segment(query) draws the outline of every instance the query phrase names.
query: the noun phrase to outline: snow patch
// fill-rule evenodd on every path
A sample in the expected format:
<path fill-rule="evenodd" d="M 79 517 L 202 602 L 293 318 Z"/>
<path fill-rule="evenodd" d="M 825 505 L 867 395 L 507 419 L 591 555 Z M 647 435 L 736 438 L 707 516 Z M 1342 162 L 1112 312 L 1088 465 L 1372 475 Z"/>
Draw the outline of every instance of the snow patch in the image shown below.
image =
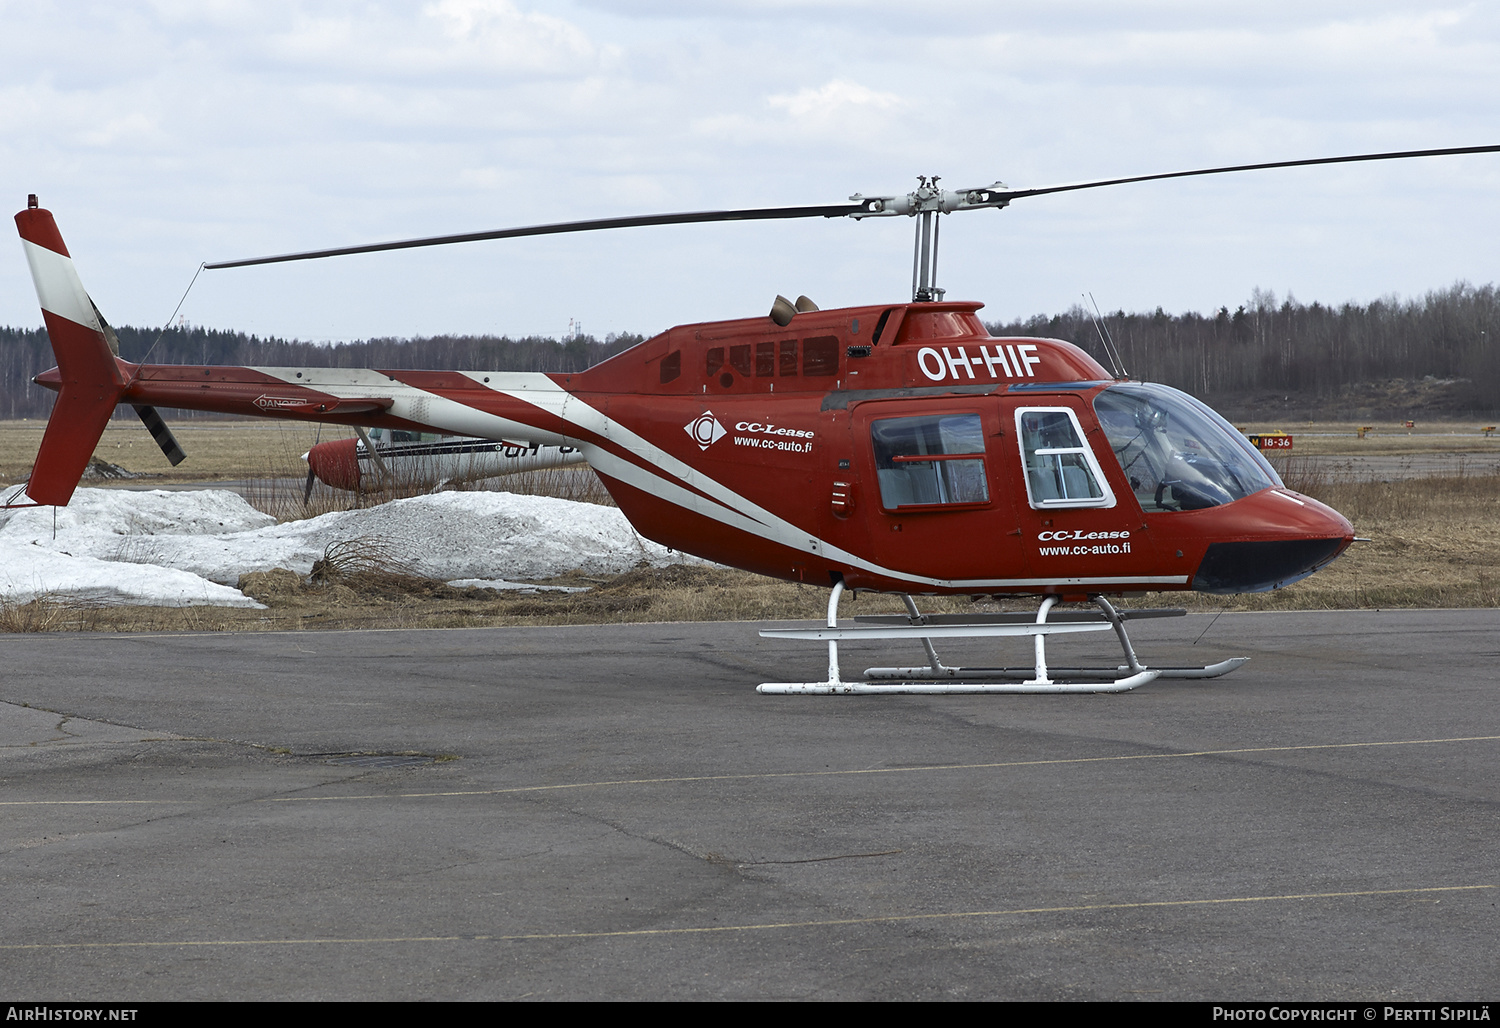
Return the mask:
<path fill-rule="evenodd" d="M 644 561 L 654 566 L 680 562 L 684 558 L 640 537 L 616 508 L 550 498 L 493 492 L 445 492 L 284 524 L 251 508 L 239 495 L 221 489 L 187 492 L 78 489 L 68 507 L 55 508 L 46 507 L 0 512 L 0 602 L 23 603 L 43 595 L 101 602 L 180 606 L 206 604 L 260 607 L 233 587 L 241 574 L 283 567 L 306 575 L 331 543 L 373 540 L 416 573 L 445 581 L 547 578 L 577 569 L 590 574 L 620 574 Z"/>

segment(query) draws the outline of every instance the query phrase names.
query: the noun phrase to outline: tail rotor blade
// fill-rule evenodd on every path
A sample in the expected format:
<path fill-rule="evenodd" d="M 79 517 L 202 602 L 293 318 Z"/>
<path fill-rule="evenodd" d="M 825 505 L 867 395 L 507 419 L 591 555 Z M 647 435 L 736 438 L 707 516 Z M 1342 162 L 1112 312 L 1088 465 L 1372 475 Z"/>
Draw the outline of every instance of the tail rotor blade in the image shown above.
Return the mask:
<path fill-rule="evenodd" d="M 143 405 L 133 405 L 136 412 L 172 466 L 177 466 L 187 457 L 170 430 L 154 407 Z"/>

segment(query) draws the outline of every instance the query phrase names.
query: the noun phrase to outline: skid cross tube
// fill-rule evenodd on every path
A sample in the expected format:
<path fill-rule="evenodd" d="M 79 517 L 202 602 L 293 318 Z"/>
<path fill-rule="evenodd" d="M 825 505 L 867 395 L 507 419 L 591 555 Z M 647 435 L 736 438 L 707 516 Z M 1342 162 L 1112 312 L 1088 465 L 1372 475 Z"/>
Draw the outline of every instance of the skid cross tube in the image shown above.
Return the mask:
<path fill-rule="evenodd" d="M 1236 657 L 1205 666 L 1166 666 L 1148 667 L 1139 660 L 1124 625 L 1126 620 L 1184 616 L 1187 612 L 1182 608 L 1119 610 L 1104 596 L 1090 597 L 1100 611 L 1066 611 L 1055 616 L 1071 623 L 1092 622 L 1101 630 L 1107 625 L 1098 622 L 1101 617 L 1114 630 L 1122 648 L 1126 663 L 1113 668 L 1068 667 L 1050 669 L 1052 674 L 1072 679 L 1106 677 L 1129 673 L 1133 676 L 1148 673 L 1164 679 L 1203 679 L 1221 677 L 1248 662 L 1248 657 Z M 953 667 L 942 664 L 929 638 L 923 638 L 930 667 L 874 667 L 866 669 L 865 678 L 879 681 L 898 681 L 978 678 L 1035 679 L 1038 675 L 1037 667 Z M 913 625 L 950 626 L 964 620 L 989 624 L 1016 623 L 1026 616 L 1021 614 L 959 615 L 920 615 L 910 596 L 903 596 L 911 617 L 872 616 L 856 619 L 868 623 L 890 623 L 900 620 Z"/>
<path fill-rule="evenodd" d="M 840 580 L 830 596 L 826 627 L 811 629 L 767 629 L 760 632 L 763 637 L 827 641 L 829 648 L 828 679 L 813 683 L 763 683 L 756 688 L 761 694 L 798 695 L 923 693 L 934 694 L 1001 693 L 1087 693 L 1127 691 L 1157 678 L 1159 671 L 1142 668 L 1125 677 L 1106 682 L 1058 682 L 1049 677 L 1045 651 L 1045 636 L 1109 630 L 1113 623 L 1101 619 L 1090 622 L 1048 623 L 1047 616 L 1058 601 L 1056 596 L 1045 597 L 1033 623 L 1024 624 L 995 621 L 932 624 L 918 612 L 909 595 L 903 599 L 911 615 L 906 624 L 887 623 L 842 627 L 837 624 L 837 607 L 844 590 Z M 1028 635 L 1033 638 L 1035 661 L 1030 677 L 1020 682 L 972 682 L 951 680 L 963 674 L 965 669 L 944 667 L 938 659 L 931 638 Z M 919 672 L 902 678 L 927 680 L 844 682 L 840 679 L 836 642 L 841 639 L 886 639 L 921 638 L 933 667 L 926 669 L 871 669 Z"/>

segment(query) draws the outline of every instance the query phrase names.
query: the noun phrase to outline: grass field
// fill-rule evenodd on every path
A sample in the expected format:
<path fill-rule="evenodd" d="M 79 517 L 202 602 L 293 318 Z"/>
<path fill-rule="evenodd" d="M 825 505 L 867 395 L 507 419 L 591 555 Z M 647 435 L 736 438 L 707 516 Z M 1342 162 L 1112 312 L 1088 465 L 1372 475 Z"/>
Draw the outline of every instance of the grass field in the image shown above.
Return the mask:
<path fill-rule="evenodd" d="M 175 469 L 171 467 L 142 424 L 133 416 L 111 421 L 95 451 L 95 457 L 133 472 L 160 476 L 166 482 L 206 482 L 306 475 L 306 465 L 299 458 L 316 441 L 353 437 L 352 430 L 334 426 L 318 426 L 300 422 L 180 420 L 168 422 L 189 458 Z M 28 474 L 40 445 L 46 423 L 35 420 L 0 422 L 0 483 L 18 482 Z"/>
<path fill-rule="evenodd" d="M 737 571 L 683 565 L 658 571 L 640 570 L 613 580 L 565 579 L 559 583 L 588 586 L 588 592 L 521 595 L 455 589 L 395 574 L 310 584 L 294 581 L 246 583 L 247 590 L 270 606 L 264 611 L 212 608 L 92 608 L 42 601 L 19 607 L 0 607 L 0 631 L 55 630 L 139 631 L 250 630 L 370 627 L 452 627 L 531 623 L 595 623 L 620 621 L 741 620 L 822 617 L 827 590 L 774 581 Z M 1293 459 L 1279 461 L 1289 486 L 1326 502 L 1349 517 L 1359 536 L 1369 537 L 1313 578 L 1273 593 L 1231 597 L 1178 593 L 1153 595 L 1135 603 L 1209 609 L 1283 609 L 1500 606 L 1500 476 L 1487 474 L 1361 482 Z M 306 474 L 300 456 L 318 436 L 316 427 L 297 423 L 207 422 L 173 425 L 191 459 L 173 472 L 135 421 L 112 423 L 95 455 L 133 471 L 164 474 L 163 482 L 260 479 L 268 483 L 258 505 L 283 517 L 303 515 L 299 491 L 283 484 Z M 1243 425 L 1247 431 L 1285 430 L 1297 437 L 1295 455 L 1401 455 L 1425 453 L 1500 454 L 1500 440 L 1484 438 L 1478 425 L 1431 423 L 1410 430 L 1388 425 L 1357 440 L 1353 424 L 1303 424 Z M 23 477 L 40 440 L 42 425 L 28 422 L 0 423 L 0 482 Z M 577 473 L 566 479 L 539 473 L 526 480 L 505 480 L 516 491 L 569 491 L 578 499 Z M 845 614 L 900 611 L 896 597 L 865 596 L 845 605 Z M 967 599 L 922 600 L 924 610 L 976 610 Z M 310 513 L 360 501 L 329 490 Z M 325 428 L 320 438 L 338 437 Z"/>
<path fill-rule="evenodd" d="M 1282 422 L 1237 422 L 1236 426 L 1246 433 L 1285 432 L 1293 437 L 1293 454 L 1312 456 L 1400 456 L 1434 452 L 1500 456 L 1500 431 L 1487 435 L 1482 431 L 1490 424 L 1477 422 L 1420 422 L 1409 429 L 1398 423 L 1358 422 Z M 1368 429 L 1363 440 L 1357 434 L 1362 426 Z"/>

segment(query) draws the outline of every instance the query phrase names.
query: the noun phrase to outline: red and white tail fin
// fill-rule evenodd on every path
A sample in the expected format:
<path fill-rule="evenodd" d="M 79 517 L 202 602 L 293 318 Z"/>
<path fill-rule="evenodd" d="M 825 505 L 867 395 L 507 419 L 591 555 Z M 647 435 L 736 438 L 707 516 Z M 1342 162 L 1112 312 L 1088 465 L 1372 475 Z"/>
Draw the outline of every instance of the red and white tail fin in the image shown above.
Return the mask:
<path fill-rule="evenodd" d="M 127 384 L 126 366 L 118 361 L 109 340 L 111 333 L 84 289 L 50 211 L 37 208 L 33 197 L 28 208 L 15 216 L 58 367 L 60 388 L 26 492 L 34 504 L 65 505 L 70 499 Z"/>

